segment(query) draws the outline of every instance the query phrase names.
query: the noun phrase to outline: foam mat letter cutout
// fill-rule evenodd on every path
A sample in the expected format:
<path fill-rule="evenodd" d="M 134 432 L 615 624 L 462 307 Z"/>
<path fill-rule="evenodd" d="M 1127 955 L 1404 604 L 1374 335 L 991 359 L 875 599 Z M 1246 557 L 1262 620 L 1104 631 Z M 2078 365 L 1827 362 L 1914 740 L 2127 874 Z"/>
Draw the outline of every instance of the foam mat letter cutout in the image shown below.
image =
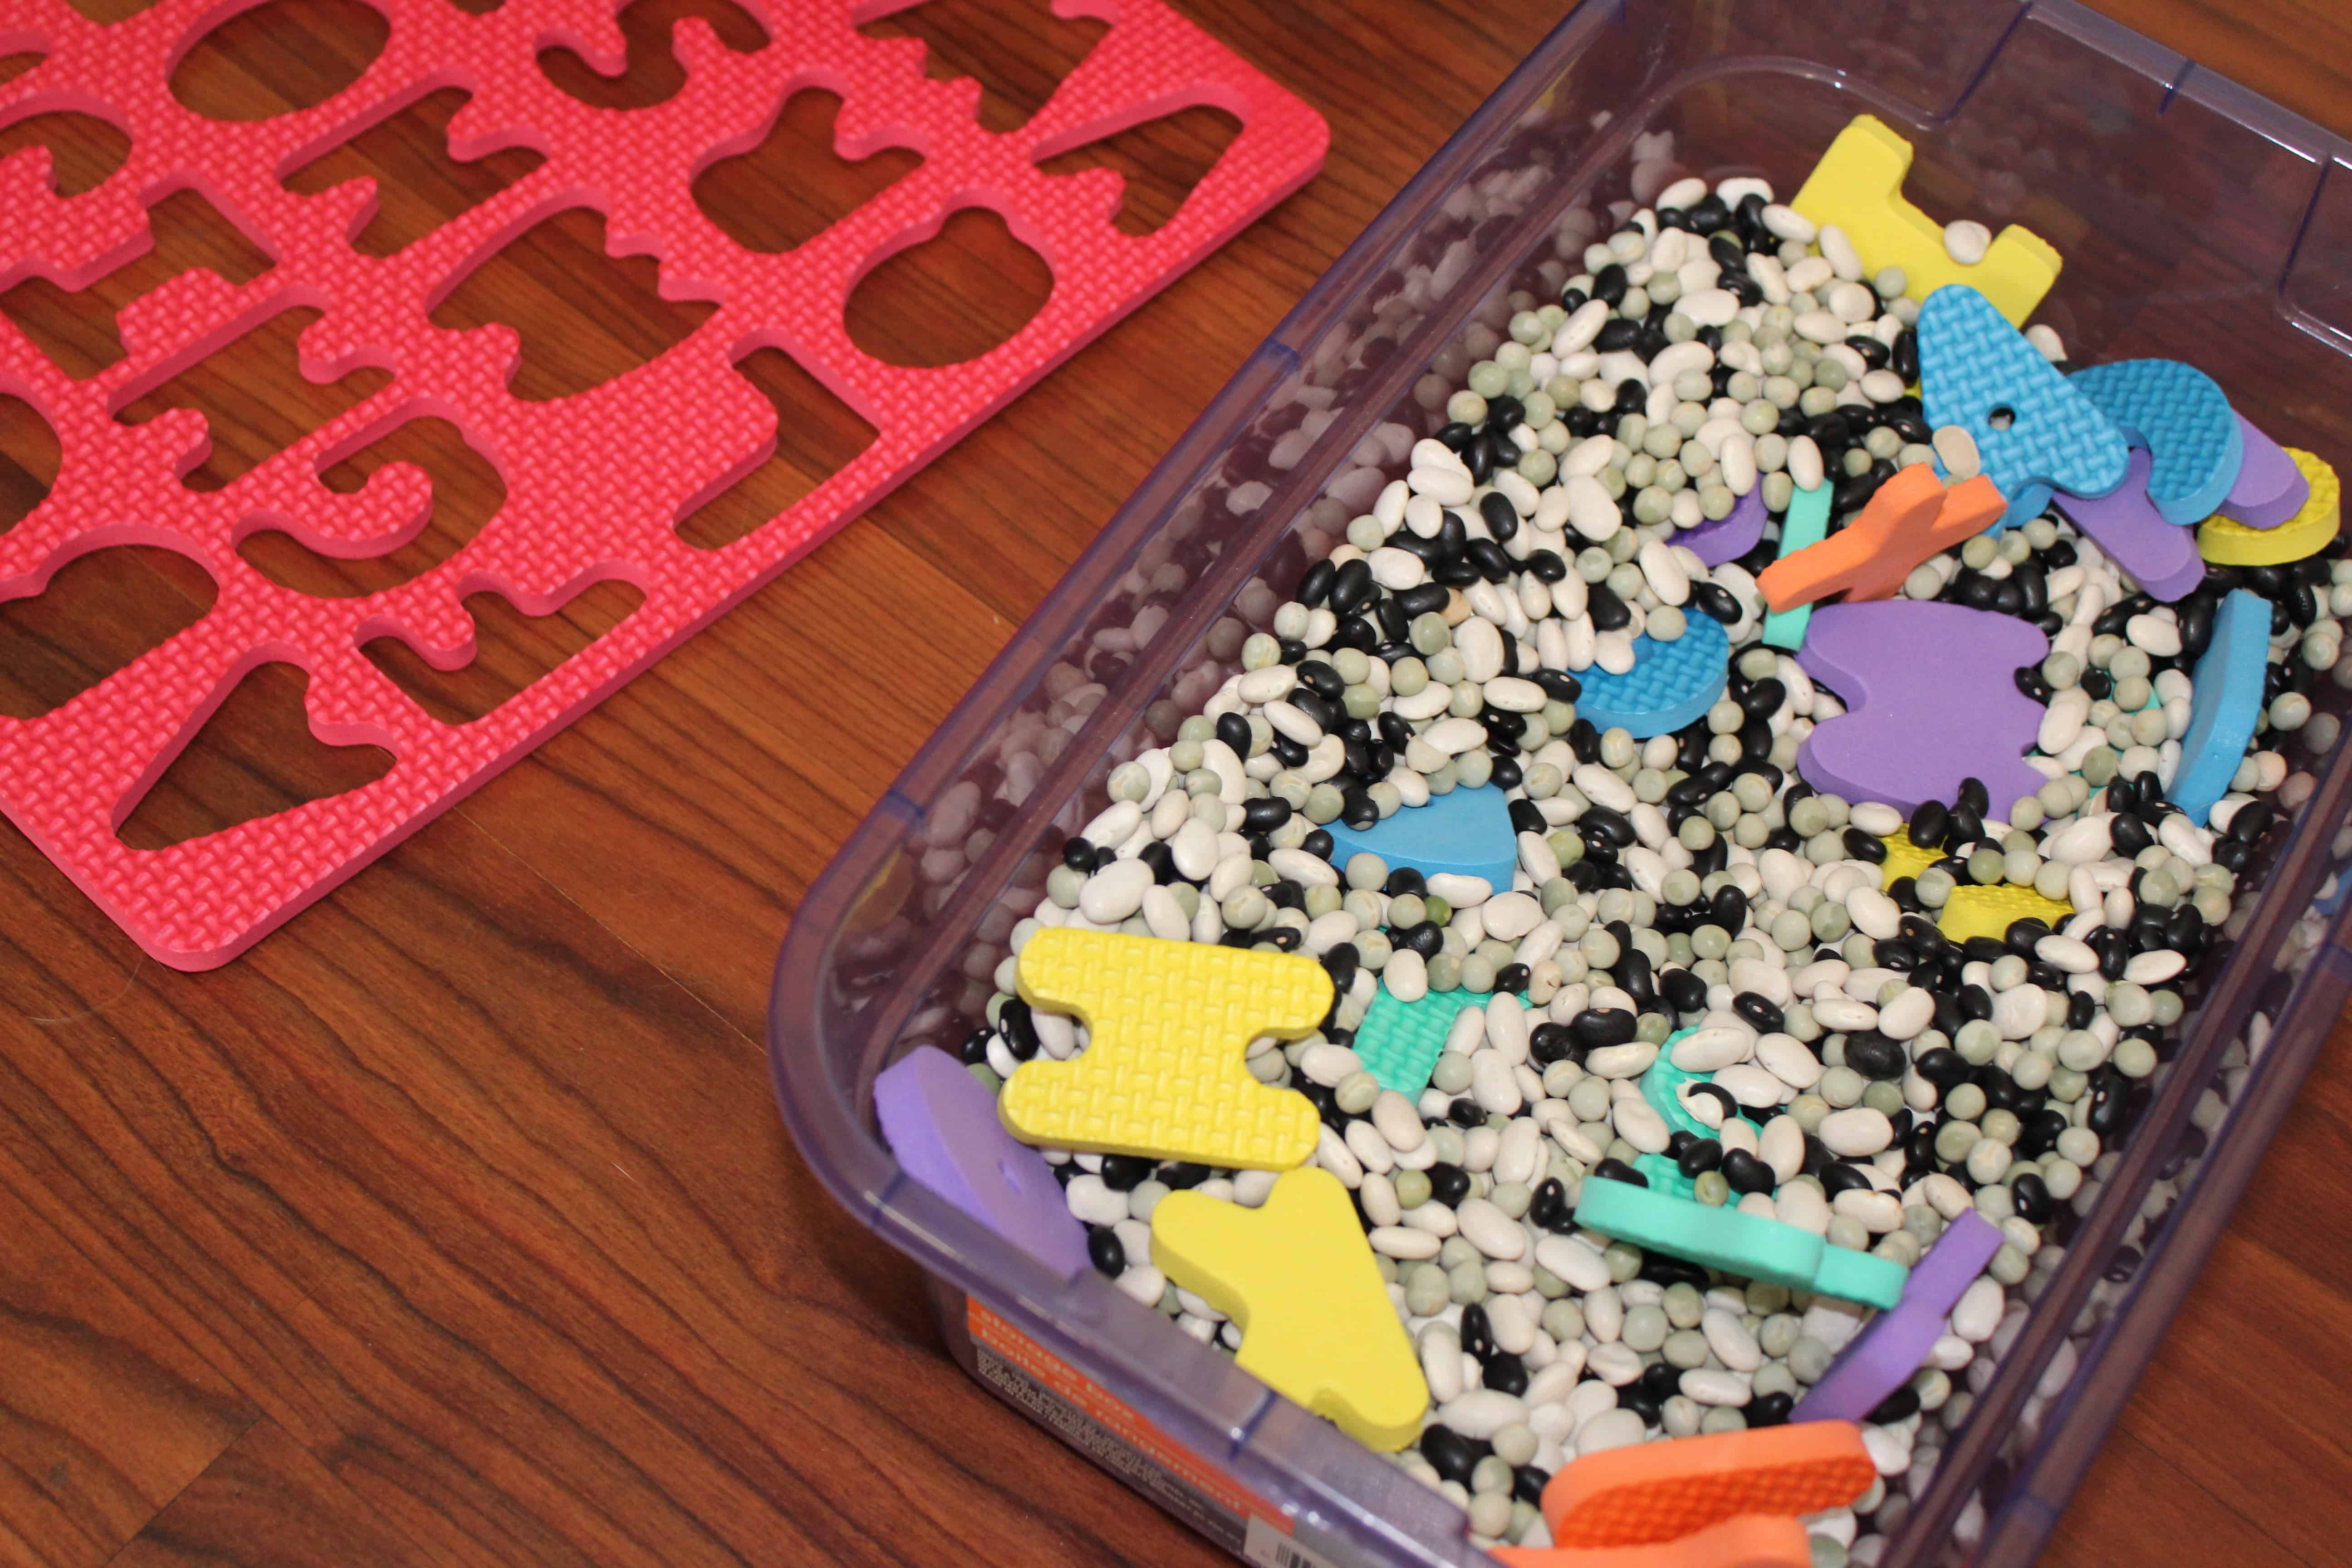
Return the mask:
<path fill-rule="evenodd" d="M 1034 934 L 1018 957 L 1018 984 L 1031 1005 L 1076 1014 L 1088 1025 L 1091 1044 L 1071 1060 L 1032 1059 L 1013 1073 L 998 1102 L 1006 1127 L 1024 1141 L 1222 1166 L 1284 1170 L 1303 1163 L 1317 1147 L 1320 1121 L 1305 1095 L 1259 1083 L 1243 1065 L 1246 1044 L 1260 1034 L 1295 1039 L 1316 1028 L 1329 1012 L 1334 992 L 1328 973 L 1310 958 L 1105 932 L 1049 929 Z"/>
<path fill-rule="evenodd" d="M 1262 1207 L 1255 1210 L 1190 1189 L 1163 1197 L 1152 1217 L 1152 1263 L 1232 1319 L 1243 1331 L 1237 1365 L 1376 1450 L 1395 1451 L 1417 1436 L 1429 1395 L 1414 1352 L 1392 1305 L 1347 1189 L 1327 1171 L 1307 1168 L 1281 1176 Z"/>

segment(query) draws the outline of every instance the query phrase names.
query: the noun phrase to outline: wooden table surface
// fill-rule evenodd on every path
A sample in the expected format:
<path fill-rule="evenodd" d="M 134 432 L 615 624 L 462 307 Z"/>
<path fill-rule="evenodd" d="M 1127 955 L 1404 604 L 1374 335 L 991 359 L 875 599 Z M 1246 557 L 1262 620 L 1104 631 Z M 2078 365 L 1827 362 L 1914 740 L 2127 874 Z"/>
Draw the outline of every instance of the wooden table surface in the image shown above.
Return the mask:
<path fill-rule="evenodd" d="M 11 827 L 0 843 L 0 1563 L 46 1565 L 777 1563 L 1209 1565 L 1224 1559 L 961 1377 L 937 1350 L 910 1267 L 838 1211 L 804 1172 L 773 1110 L 761 1040 L 769 967 L 798 900 L 845 834 L 1159 455 L 1346 244 L 1559 17 L 1559 0 L 1177 0 L 1330 120 L 1333 147 L 1322 176 L 719 624 L 228 968 L 188 976 L 150 963 Z M 2352 1166 L 2342 1029 L 2058 1537 L 2053 1563 L 2341 1563 L 2352 1332 L 2352 1215 L 2308 1196 Z M 541 228 L 458 289 L 436 319 L 523 329 L 522 395 L 578 391 L 652 356 L 700 319 L 651 295 L 651 262 L 607 260 L 600 225 L 575 214 Z M 209 584 L 162 552 L 115 552 L 62 574 L 48 595 L 0 607 L 0 712 L 39 712 L 202 613 Z M 124 826 L 130 841 L 161 846 L 374 776 L 383 754 L 320 747 L 299 726 L 300 673 L 277 665 L 250 680 Z M 959 358 L 1000 340 L 1044 297 L 1045 272 L 992 218 L 971 215 L 861 292 L 851 326 L 877 352 Z M 2352 131 L 2352 24 L 2331 0 L 2104 0 L 2104 8 L 2314 119 Z M 295 0 L 229 24 L 180 68 L 187 102 L 247 114 L 334 91 L 380 22 L 354 0 Z M 937 73 L 979 75 L 989 124 L 1018 124 L 1100 32 L 1028 0 L 939 0 L 877 26 L 927 38 Z M 191 265 L 248 278 L 265 260 L 194 195 L 157 207 L 158 248 L 78 296 L 22 283 L 0 306 L 76 374 L 117 358 L 112 310 Z M 287 331 L 259 334 L 143 400 L 206 409 L 216 447 L 196 482 L 220 484 L 373 387 L 302 383 Z M 530 169 L 528 153 L 452 165 L 441 132 L 457 98 L 440 93 L 292 178 L 299 190 L 376 172 L 386 200 L 362 243 L 388 252 Z M 829 160 L 830 106 L 800 99 L 775 140 L 708 176 L 705 205 L 750 245 L 795 244 L 898 172 Z M 264 533 L 247 554 L 280 581 L 348 594 L 396 582 L 453 549 L 497 509 L 497 478 L 442 426 L 364 452 L 335 483 L 406 456 L 436 473 L 436 513 L 425 537 L 386 562 L 337 563 Z M 392 653 L 387 667 L 439 713 L 484 711 L 628 610 L 628 592 L 611 585 L 543 623 L 481 599 L 483 656 L 455 677 Z M 702 14 L 739 47 L 761 37 L 725 0 L 646 0 L 630 14 L 632 66 L 616 84 L 558 51 L 550 74 L 593 102 L 651 102 L 676 89 L 667 21 Z M 1199 110 L 1095 153 L 1131 176 L 1126 223 L 1160 220 L 1222 144 L 1218 116 Z M 726 537 L 774 510 L 862 432 L 794 415 L 787 453 L 702 523 Z M 0 523 L 18 517 L 57 460 L 21 405 L 1 401 Z M 0 152 L 47 141 L 68 189 L 104 178 L 121 138 L 86 121 L 0 132 Z M 787 408 L 799 374 L 776 355 L 748 372 Z"/>

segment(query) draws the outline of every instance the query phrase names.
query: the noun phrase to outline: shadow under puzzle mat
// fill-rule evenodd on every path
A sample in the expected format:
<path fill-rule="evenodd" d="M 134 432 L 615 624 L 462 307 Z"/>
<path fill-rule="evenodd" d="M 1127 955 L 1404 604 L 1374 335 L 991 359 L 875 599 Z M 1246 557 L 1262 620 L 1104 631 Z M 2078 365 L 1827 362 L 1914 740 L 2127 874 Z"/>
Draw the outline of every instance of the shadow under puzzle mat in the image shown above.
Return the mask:
<path fill-rule="evenodd" d="M 558 90 L 535 64 L 541 48 L 570 45 L 601 73 L 623 69 L 620 0 L 517 0 L 478 16 L 446 0 L 370 0 L 390 21 L 388 42 L 356 82 L 315 107 L 254 122 L 205 119 L 173 98 L 167 78 L 194 42 L 249 5 L 173 0 L 109 27 L 55 0 L 13 0 L 0 22 L 0 57 L 37 52 L 41 62 L 0 89 L 0 127 L 56 110 L 99 116 L 130 135 L 128 161 L 93 190 L 59 199 L 45 148 L 0 162 L 0 290 L 36 276 L 77 291 L 149 248 L 148 203 L 193 187 L 268 255 L 272 265 L 241 288 L 207 270 L 184 273 L 121 310 L 123 359 L 88 380 L 66 375 L 13 323 L 0 324 L 0 392 L 26 401 L 55 430 L 63 460 L 52 492 L 0 541 L 0 601 L 37 594 L 75 557 L 113 544 L 161 545 L 200 563 L 218 584 L 213 608 L 181 633 L 46 715 L 0 721 L 0 809 L 156 959 L 187 970 L 222 963 L 520 755 L 784 567 L 1318 171 L 1328 136 L 1321 118 L 1157 0 L 1059 0 L 1055 11 L 1112 24 L 1034 119 L 1003 135 L 980 128 L 976 81 L 927 79 L 920 41 L 861 37 L 854 24 L 903 6 L 813 0 L 740 0 L 770 35 L 766 47 L 735 54 L 698 20 L 676 29 L 684 88 L 651 109 L 593 109 Z M 518 338 L 504 326 L 446 331 L 427 312 L 475 268 L 542 218 L 584 205 L 605 214 L 611 252 L 657 256 L 664 295 L 717 302 L 692 335 L 628 374 L 571 397 L 527 403 L 509 392 Z M 395 760 L 376 782 L 159 850 L 131 848 L 116 830 L 243 676 L 274 659 L 308 670 L 308 721 L 322 742 L 383 746 Z M 993 207 L 1051 268 L 1052 295 L 1024 328 L 980 359 L 932 370 L 885 364 L 852 345 L 843 312 L 858 279 L 966 205 Z M 216 491 L 184 485 L 208 448 L 204 416 L 178 408 L 134 426 L 115 416 L 143 394 L 287 310 L 323 310 L 299 340 L 301 373 L 318 382 L 368 365 L 393 373 L 383 389 Z M 448 560 L 397 587 L 353 598 L 319 597 L 275 584 L 237 554 L 238 539 L 267 525 L 329 556 L 380 555 L 415 536 L 430 509 L 430 479 L 417 468 L 389 464 L 351 495 L 327 489 L 320 471 L 414 417 L 446 417 L 496 467 L 508 496 L 499 512 Z M 804 245 L 774 256 L 743 249 L 702 214 L 689 190 L 698 172 L 759 137 L 792 94 L 814 86 L 842 97 L 835 144 L 856 157 L 896 145 L 919 154 L 920 165 Z M 388 258 L 362 256 L 351 242 L 374 205 L 370 181 L 298 196 L 279 178 L 433 90 L 471 94 L 448 128 L 454 158 L 520 144 L 545 155 L 538 169 Z M 393 635 L 443 669 L 472 658 L 476 634 L 463 598 L 488 588 L 536 616 L 608 578 L 642 590 L 638 609 L 484 718 L 455 726 L 430 716 L 361 652 L 367 640 Z M 733 365 L 761 347 L 783 350 L 878 433 L 865 451 L 792 507 L 721 549 L 686 543 L 677 522 L 769 456 L 777 413 Z M 1122 184 L 1108 169 L 1048 177 L 1038 161 L 1196 103 L 1232 112 L 1243 128 L 1170 222 L 1141 237 L 1113 226 Z"/>

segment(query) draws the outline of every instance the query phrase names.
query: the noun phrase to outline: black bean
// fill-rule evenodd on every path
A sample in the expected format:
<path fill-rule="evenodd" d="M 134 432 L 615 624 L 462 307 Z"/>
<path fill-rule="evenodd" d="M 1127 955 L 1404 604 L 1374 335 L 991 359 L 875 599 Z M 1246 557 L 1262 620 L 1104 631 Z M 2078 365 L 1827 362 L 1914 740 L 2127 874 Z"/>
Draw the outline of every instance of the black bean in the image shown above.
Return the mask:
<path fill-rule="evenodd" d="M 1338 569 L 1327 559 L 1318 563 L 1303 574 L 1295 595 L 1298 602 L 1311 609 L 1323 604 L 1330 592 Z"/>
<path fill-rule="evenodd" d="M 1770 1194 L 1777 1184 L 1777 1177 L 1772 1168 L 1757 1156 L 1742 1149 L 1734 1148 L 1722 1151 L 1719 1166 L 1720 1172 L 1734 1192 L 1744 1195 L 1752 1193 Z"/>
<path fill-rule="evenodd" d="M 1115 1231 L 1108 1226 L 1088 1226 L 1087 1248 L 1090 1260 L 1097 1270 L 1108 1278 L 1116 1279 L 1124 1272 L 1126 1266 L 1126 1249 Z"/>
<path fill-rule="evenodd" d="M 1683 1176 L 1693 1178 L 1720 1165 L 1726 1158 L 1726 1152 L 1721 1143 L 1715 1139 L 1695 1139 L 1676 1158 L 1677 1169 Z"/>
<path fill-rule="evenodd" d="M 1618 1181 L 1633 1185 L 1648 1187 L 1648 1179 L 1631 1166 L 1612 1158 L 1605 1158 L 1593 1167 L 1591 1175 L 1594 1178 Z"/>
<path fill-rule="evenodd" d="M 1867 1079 L 1884 1080 L 1899 1079 L 1906 1064 L 1902 1046 L 1872 1030 L 1850 1032 L 1845 1038 L 1845 1064 Z"/>
<path fill-rule="evenodd" d="M 2042 1177 L 2028 1173 L 2020 1174 L 2011 1185 L 2017 1214 L 2031 1223 L 2041 1224 L 2050 1216 L 2052 1196 Z"/>
<path fill-rule="evenodd" d="M 1437 1162 L 1429 1166 L 1426 1173 L 1430 1182 L 1433 1197 L 1450 1207 L 1456 1205 L 1468 1195 L 1472 1184 L 1468 1173 L 1459 1166 L 1444 1162 Z"/>
<path fill-rule="evenodd" d="M 1634 1014 L 1617 1008 L 1590 1008 L 1580 1014 L 1568 1026 L 1578 1044 L 1588 1050 L 1630 1043 L 1638 1029 L 1638 1020 Z"/>
<path fill-rule="evenodd" d="M 1419 1442 L 1421 1454 L 1444 1480 L 1454 1481 L 1466 1487 L 1476 1466 L 1491 1450 L 1490 1444 L 1465 1436 L 1442 1425 L 1433 1424 L 1423 1431 Z"/>
<path fill-rule="evenodd" d="M 1594 583 L 1588 587 L 1588 613 L 1596 630 L 1604 631 L 1622 629 L 1630 625 L 1631 612 L 1619 596 L 1603 583 Z"/>
<path fill-rule="evenodd" d="M 1909 1383 L 1904 1383 L 1885 1397 L 1864 1419 L 1874 1425 L 1890 1425 L 1903 1421 L 1920 1409 L 1919 1393 Z"/>

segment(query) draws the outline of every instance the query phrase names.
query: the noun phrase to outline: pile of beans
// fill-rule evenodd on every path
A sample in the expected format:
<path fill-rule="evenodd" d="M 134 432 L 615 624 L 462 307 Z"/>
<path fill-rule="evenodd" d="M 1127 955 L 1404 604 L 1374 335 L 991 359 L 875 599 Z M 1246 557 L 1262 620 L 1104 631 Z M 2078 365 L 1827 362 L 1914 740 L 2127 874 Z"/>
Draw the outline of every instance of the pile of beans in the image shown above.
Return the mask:
<path fill-rule="evenodd" d="M 1799 743 L 1843 706 L 1759 636 L 1772 534 L 1740 561 L 1710 568 L 1675 540 L 1757 490 L 1776 517 L 1798 486 L 1834 485 L 1834 519 L 1850 519 L 1898 468 L 1939 459 L 1954 479 L 1974 471 L 1966 433 L 1929 429 L 1916 397 L 1917 310 L 1895 270 L 1866 277 L 1852 245 L 1744 180 L 1677 182 L 1584 254 L 1555 301 L 1515 295 L 1506 333 L 1485 330 L 1461 385 L 1423 385 L 1444 423 L 1430 439 L 1385 425 L 1371 443 L 1396 476 L 1282 596 L 1260 583 L 1211 639 L 1240 669 L 1159 746 L 1110 773 L 1110 804 L 1075 837 L 1010 947 L 1055 924 L 1309 953 L 1331 973 L 1339 1000 L 1307 1039 L 1252 1043 L 1252 1074 L 1306 1094 L 1325 1123 L 1314 1162 L 1349 1186 L 1433 1394 L 1426 1431 L 1395 1461 L 1464 1507 L 1477 1542 L 1545 1544 L 1536 1498 L 1559 1466 L 1606 1447 L 1780 1423 L 1867 1319 L 1861 1307 L 1730 1277 L 1578 1229 L 1570 1216 L 1587 1176 L 1633 1180 L 1642 1153 L 1672 1157 L 1705 1204 L 1735 1205 L 1908 1265 L 1971 1207 L 2005 1237 L 1925 1364 L 1864 1426 L 1881 1479 L 1852 1508 L 1810 1520 L 1817 1563 L 1874 1563 L 2061 1258 L 2066 1210 L 2088 1211 L 2124 1131 L 2133 1085 L 2158 1070 L 2193 965 L 2219 940 L 2258 841 L 2314 787 L 2276 748 L 2290 731 L 2324 753 L 2336 731 L 2308 693 L 2340 664 L 2352 576 L 2336 546 L 2289 566 L 2210 570 L 2186 600 L 2154 602 L 2057 510 L 1917 566 L 1902 593 L 2025 618 L 2053 638 L 2040 666 L 2000 674 L 2048 708 L 2032 760 L 2047 780 L 2033 795 L 1997 802 L 1973 783 L 1910 814 L 1813 791 L 1796 772 Z M 1180 1187 L 1259 1205 L 1275 1173 L 1047 1150 L 1101 1271 L 1205 1343 L 1234 1348 L 1237 1328 L 1149 1262 L 1153 1208 Z M 2243 587 L 2273 606 L 2264 718 L 2227 796 L 2200 823 L 2166 803 L 2216 604 Z M 1722 623 L 1732 645 L 1727 694 L 1685 730 L 1643 739 L 1578 718 L 1582 674 L 1630 668 L 1639 637 L 1671 644 L 1701 615 Z M 1510 887 L 1336 854 L 1328 823 L 1362 827 L 1456 788 L 1505 791 L 1518 852 Z M 1418 1101 L 1381 1087 L 1349 1046 L 1381 990 L 1402 1001 L 1453 991 L 1470 996 Z M 1018 999 L 1010 953 L 963 1058 L 992 1086 L 1029 1058 L 1083 1051 L 1084 1028 Z M 2058 928 L 2021 920 L 2000 939 L 1948 940 L 1937 913 L 1972 885 L 2029 887 L 2076 909 Z M 1714 1135 L 1671 1134 L 1635 1085 L 1681 1029 L 1679 1065 L 1714 1076 L 1688 1102 Z M 1934 862 L 1883 887 L 1885 839 L 1900 827 Z M 1982 255 L 1981 226 L 1952 226 L 1953 256 Z M 2057 336 L 2036 325 L 2030 340 L 2063 364 Z"/>

